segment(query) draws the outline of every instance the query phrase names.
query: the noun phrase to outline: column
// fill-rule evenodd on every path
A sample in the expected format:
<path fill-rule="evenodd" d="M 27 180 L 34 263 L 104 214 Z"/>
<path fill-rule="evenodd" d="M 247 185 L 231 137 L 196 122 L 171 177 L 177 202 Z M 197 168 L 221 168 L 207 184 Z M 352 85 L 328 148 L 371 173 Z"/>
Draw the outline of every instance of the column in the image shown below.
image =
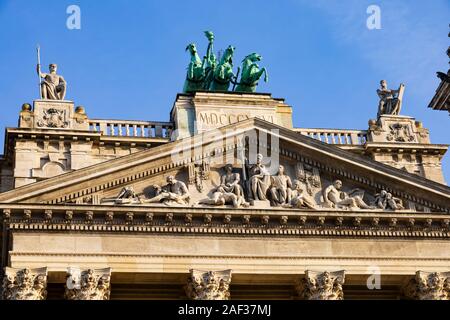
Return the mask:
<path fill-rule="evenodd" d="M 110 288 L 111 268 L 97 269 L 83 269 L 71 267 L 67 269 L 67 277 L 64 297 L 68 300 L 110 300 Z"/>
<path fill-rule="evenodd" d="M 192 300 L 229 300 L 230 298 L 229 286 L 231 281 L 231 270 L 217 271 L 203 271 L 191 269 L 187 284 L 185 287 L 185 291 L 188 298 Z"/>
<path fill-rule="evenodd" d="M 407 298 L 418 300 L 450 300 L 450 272 L 438 273 L 440 272 L 429 272 L 417 271 L 415 277 L 406 285 L 404 289 L 404 293 Z"/>
<path fill-rule="evenodd" d="M 10 268 L 6 267 L 3 281 L 2 300 L 45 300 L 47 296 L 47 268 L 25 269 Z"/>
<path fill-rule="evenodd" d="M 302 299 L 311 300 L 343 300 L 344 296 L 342 287 L 345 280 L 345 272 L 344 270 L 333 272 L 319 272 L 307 270 L 305 273 L 305 278 L 300 281 L 296 288 L 298 294 Z"/>

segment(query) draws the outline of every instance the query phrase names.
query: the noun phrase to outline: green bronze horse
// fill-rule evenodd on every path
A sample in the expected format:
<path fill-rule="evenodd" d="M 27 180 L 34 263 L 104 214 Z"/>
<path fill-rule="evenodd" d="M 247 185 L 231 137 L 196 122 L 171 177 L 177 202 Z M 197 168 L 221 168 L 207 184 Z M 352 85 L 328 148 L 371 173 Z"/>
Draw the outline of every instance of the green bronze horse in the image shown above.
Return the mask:
<path fill-rule="evenodd" d="M 191 60 L 188 66 L 187 70 L 187 74 L 184 86 L 183 92 L 187 93 L 188 92 L 192 92 L 204 89 L 205 73 L 204 66 L 197 52 L 196 44 L 192 43 L 186 47 L 186 51 L 189 51 L 191 56 Z"/>
<path fill-rule="evenodd" d="M 258 53 L 253 53 L 248 55 L 243 59 L 242 63 L 242 73 L 241 78 L 235 90 L 239 92 L 255 92 L 258 82 L 264 72 L 264 76 L 265 74 L 264 81 L 267 82 L 268 80 L 268 74 L 266 68 L 260 69 L 258 64 L 255 62 L 263 60 L 262 58 Z"/>
<path fill-rule="evenodd" d="M 235 48 L 230 45 L 225 51 L 219 63 L 216 67 L 213 72 L 213 78 L 209 89 L 212 91 L 228 91 L 230 83 L 235 81 L 236 77 L 233 72 L 232 67 L 233 69 L 233 62 L 232 60 Z"/>

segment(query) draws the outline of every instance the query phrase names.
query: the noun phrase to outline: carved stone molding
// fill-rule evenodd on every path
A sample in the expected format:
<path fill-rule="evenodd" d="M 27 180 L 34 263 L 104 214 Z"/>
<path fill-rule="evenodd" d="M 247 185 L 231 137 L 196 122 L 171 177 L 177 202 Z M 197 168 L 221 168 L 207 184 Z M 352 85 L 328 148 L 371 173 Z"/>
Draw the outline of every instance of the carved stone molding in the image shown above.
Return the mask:
<path fill-rule="evenodd" d="M 45 300 L 47 295 L 47 268 L 25 269 L 19 269 L 6 267 L 3 281 L 2 300 Z"/>
<path fill-rule="evenodd" d="M 405 296 L 412 299 L 419 300 L 450 300 L 450 272 L 441 273 L 437 272 L 429 272 L 417 271 L 415 277 L 405 286 L 404 291 Z"/>
<path fill-rule="evenodd" d="M 90 269 L 84 270 L 77 268 L 69 267 L 67 273 L 66 287 L 64 297 L 68 300 L 109 300 L 110 296 L 110 286 L 111 268 L 97 269 Z"/>
<path fill-rule="evenodd" d="M 342 286 L 345 280 L 345 271 L 327 272 L 329 271 L 321 272 L 310 271 L 308 269 L 305 273 L 305 278 L 300 281 L 296 288 L 298 294 L 302 299 L 311 300 L 343 300 L 344 296 Z"/>
<path fill-rule="evenodd" d="M 230 298 L 229 286 L 231 281 L 231 270 L 217 271 L 203 271 L 191 269 L 187 284 L 185 288 L 185 291 L 188 298 L 194 300 L 229 300 Z"/>

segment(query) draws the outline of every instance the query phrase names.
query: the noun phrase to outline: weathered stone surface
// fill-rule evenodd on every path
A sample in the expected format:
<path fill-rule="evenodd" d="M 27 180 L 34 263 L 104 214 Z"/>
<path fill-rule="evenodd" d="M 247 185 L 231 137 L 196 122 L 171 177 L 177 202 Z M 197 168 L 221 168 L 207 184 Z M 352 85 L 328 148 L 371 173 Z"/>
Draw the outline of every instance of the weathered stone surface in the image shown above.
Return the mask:
<path fill-rule="evenodd" d="M 292 128 L 292 109 L 281 99 L 274 99 L 268 94 L 238 94 L 212 93 L 198 92 L 193 95 L 178 95 L 177 99 L 171 113 L 171 120 L 174 121 L 177 132 L 174 138 L 179 139 L 199 133 L 245 120 L 255 117 L 288 128 Z"/>
<path fill-rule="evenodd" d="M 297 288 L 298 295 L 302 298 L 308 300 L 343 300 L 344 298 L 343 286 L 345 279 L 345 271 L 327 272 L 329 271 L 319 272 L 307 270 L 305 273 L 305 278 L 301 280 Z"/>
<path fill-rule="evenodd" d="M 417 271 L 414 278 L 405 286 L 404 291 L 406 297 L 417 300 L 450 300 L 450 272 L 429 272 Z"/>
<path fill-rule="evenodd" d="M 89 269 L 83 270 L 79 268 L 71 267 L 67 269 L 67 275 L 65 291 L 65 299 L 70 300 L 109 300 L 111 287 L 110 283 L 111 273 L 111 268 L 97 269 Z"/>
<path fill-rule="evenodd" d="M 47 295 L 47 268 L 21 269 L 7 267 L 5 270 L 5 274 L 3 279 L 2 292 L 2 299 L 7 300 L 45 300 Z"/>
<path fill-rule="evenodd" d="M 231 280 L 231 270 L 219 271 L 201 271 L 192 269 L 188 278 L 188 282 L 185 288 L 186 294 L 189 299 L 196 300 L 230 300 L 230 295 L 229 288 Z"/>

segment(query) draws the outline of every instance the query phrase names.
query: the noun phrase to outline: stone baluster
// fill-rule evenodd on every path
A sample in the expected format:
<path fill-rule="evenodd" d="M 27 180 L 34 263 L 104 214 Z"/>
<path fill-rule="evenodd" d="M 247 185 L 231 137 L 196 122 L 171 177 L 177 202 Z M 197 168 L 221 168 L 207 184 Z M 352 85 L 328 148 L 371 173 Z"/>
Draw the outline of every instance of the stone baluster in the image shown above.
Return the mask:
<path fill-rule="evenodd" d="M 300 280 L 300 281 L 296 288 L 298 294 L 300 298 L 308 300 L 343 300 L 344 296 L 342 287 L 345 280 L 345 271 L 327 272 L 329 271 L 321 272 L 316 272 L 307 270 L 305 273 L 305 278 Z"/>
<path fill-rule="evenodd" d="M 405 286 L 404 291 L 404 295 L 408 298 L 418 300 L 450 300 L 450 272 L 438 273 L 440 272 L 429 272 L 417 271 L 415 277 Z"/>
<path fill-rule="evenodd" d="M 185 291 L 188 298 L 192 300 L 230 300 L 230 295 L 229 288 L 231 280 L 231 270 L 219 271 L 210 271 L 190 270 L 190 274 L 187 285 L 185 287 Z"/>
<path fill-rule="evenodd" d="M 11 268 L 7 267 L 5 270 L 2 289 L 2 300 L 45 300 L 47 296 L 47 268 L 23 269 Z"/>
<path fill-rule="evenodd" d="M 64 298 L 68 300 L 109 300 L 111 287 L 110 288 L 111 268 L 97 269 L 89 269 L 83 270 L 79 268 L 68 268 Z"/>

